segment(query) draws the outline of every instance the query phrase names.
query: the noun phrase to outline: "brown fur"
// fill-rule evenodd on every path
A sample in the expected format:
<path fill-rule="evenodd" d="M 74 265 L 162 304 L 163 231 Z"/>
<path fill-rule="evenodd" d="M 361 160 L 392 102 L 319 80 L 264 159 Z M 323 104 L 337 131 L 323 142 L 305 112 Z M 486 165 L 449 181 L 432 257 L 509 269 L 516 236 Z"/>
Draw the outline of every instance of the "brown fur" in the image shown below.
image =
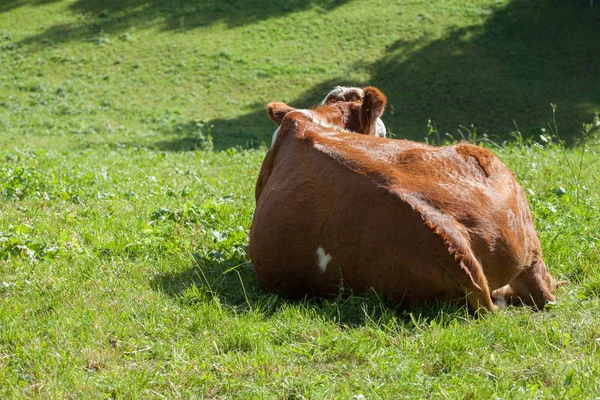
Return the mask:
<path fill-rule="evenodd" d="M 358 132 L 375 137 L 376 120 L 383 114 L 387 100 L 385 96 L 376 88 L 372 87 L 366 87 L 364 90 L 364 97 L 360 115 L 360 127 Z"/>
<path fill-rule="evenodd" d="M 364 97 L 358 91 L 350 91 L 345 94 L 344 98 L 329 96 L 323 105 L 310 110 L 316 119 L 323 123 L 338 127 L 345 130 L 368 135 L 375 136 L 376 126 L 377 119 L 383 114 L 387 100 L 385 96 L 376 88 L 372 87 L 366 87 L 363 89 Z M 268 104 L 267 108 L 269 117 L 278 125 L 281 124 L 285 116 L 296 109 L 282 102 L 273 102 Z"/>
<path fill-rule="evenodd" d="M 250 233 L 249 253 L 260 281 L 266 288 L 286 295 L 325 294 L 338 293 L 340 281 L 357 293 L 366 293 L 370 288 L 407 306 L 426 301 L 467 299 L 472 308 L 496 309 L 493 298 L 501 304 L 514 300 L 541 307 L 552 300 L 556 283 L 546 270 L 528 203 L 521 188 L 508 168 L 488 150 L 465 143 L 437 148 L 414 142 L 371 137 L 364 128 L 350 129 L 354 118 L 361 122 L 360 113 L 350 118 L 353 107 L 367 113 L 381 109 L 385 104 L 369 98 L 367 89 L 362 103 L 355 101 L 336 101 L 313 110 L 329 123 L 344 129 L 368 134 L 358 135 L 318 125 L 304 113 L 287 113 L 280 121 L 281 127 L 276 141 L 265 157 L 256 186 L 256 209 Z M 324 273 L 319 269 L 317 251 L 319 247 L 332 257 Z"/>

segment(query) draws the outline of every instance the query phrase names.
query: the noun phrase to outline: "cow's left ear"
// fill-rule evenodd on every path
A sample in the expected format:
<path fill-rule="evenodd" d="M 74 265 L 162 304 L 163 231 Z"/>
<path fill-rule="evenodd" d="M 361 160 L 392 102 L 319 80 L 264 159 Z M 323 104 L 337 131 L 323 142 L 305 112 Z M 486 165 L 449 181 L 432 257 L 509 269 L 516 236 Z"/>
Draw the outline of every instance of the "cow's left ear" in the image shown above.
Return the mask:
<path fill-rule="evenodd" d="M 270 118 L 278 125 L 280 125 L 283 119 L 287 114 L 296 109 L 286 104 L 281 102 L 272 102 L 267 105 L 268 113 Z"/>

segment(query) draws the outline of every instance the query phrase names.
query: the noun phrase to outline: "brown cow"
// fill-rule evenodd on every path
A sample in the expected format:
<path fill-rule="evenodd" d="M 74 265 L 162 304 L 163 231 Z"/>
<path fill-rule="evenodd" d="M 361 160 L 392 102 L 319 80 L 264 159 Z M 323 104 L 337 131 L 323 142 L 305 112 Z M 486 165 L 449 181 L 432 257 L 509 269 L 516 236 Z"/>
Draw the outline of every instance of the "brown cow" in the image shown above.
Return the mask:
<path fill-rule="evenodd" d="M 391 140 L 374 136 L 386 99 L 376 88 L 364 88 L 362 96 L 335 99 L 335 90 L 327 97 L 322 106 L 309 110 L 296 110 L 282 103 L 271 103 L 268 107 L 270 117 L 279 125 L 273 143 L 264 160 L 256 186 L 256 209 L 250 233 L 249 253 L 260 282 L 268 289 L 287 295 L 322 295 L 339 293 L 340 283 L 356 293 L 366 293 L 369 288 L 406 306 L 429 301 L 467 299 L 472 308 L 494 310 L 508 301 L 520 301 L 540 308 L 554 300 L 555 281 L 546 270 L 539 241 L 526 197 L 510 170 L 488 150 L 466 143 L 438 148 L 405 140 Z"/>

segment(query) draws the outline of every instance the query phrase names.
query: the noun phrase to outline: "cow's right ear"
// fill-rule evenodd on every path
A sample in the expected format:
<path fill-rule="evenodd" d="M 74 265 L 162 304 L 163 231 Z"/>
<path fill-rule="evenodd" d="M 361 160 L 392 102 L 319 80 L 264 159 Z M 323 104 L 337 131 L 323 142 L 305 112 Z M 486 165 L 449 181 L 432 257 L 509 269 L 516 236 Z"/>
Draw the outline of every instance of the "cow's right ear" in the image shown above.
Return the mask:
<path fill-rule="evenodd" d="M 364 87 L 364 96 L 361 111 L 361 129 L 359 133 L 365 134 L 373 136 L 377 136 L 377 122 L 383 113 L 387 102 L 385 95 L 378 89 L 374 87 Z"/>
<path fill-rule="evenodd" d="M 371 119 L 375 119 L 380 118 L 384 111 L 387 101 L 386 97 L 380 90 L 375 87 L 366 87 L 362 90 L 364 90 L 365 96 L 364 94 L 363 105 L 365 111 L 369 113 Z"/>
<path fill-rule="evenodd" d="M 283 119 L 287 114 L 296 109 L 286 104 L 281 102 L 272 102 L 268 104 L 267 108 L 269 116 L 277 125 L 280 125 Z"/>

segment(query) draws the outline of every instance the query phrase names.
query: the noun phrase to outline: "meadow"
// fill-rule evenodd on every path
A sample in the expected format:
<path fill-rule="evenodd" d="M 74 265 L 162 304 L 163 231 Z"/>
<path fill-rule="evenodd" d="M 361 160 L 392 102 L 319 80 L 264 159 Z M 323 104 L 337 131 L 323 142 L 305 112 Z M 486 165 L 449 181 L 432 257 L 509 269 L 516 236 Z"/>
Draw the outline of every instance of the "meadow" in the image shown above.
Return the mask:
<path fill-rule="evenodd" d="M 193 0 L 2 0 L 0 7 L 0 398 L 517 398 L 598 398 L 600 391 L 600 163 L 600 107 L 599 6 L 584 0 L 446 0 L 437 2 L 366 0 Z M 314 105 L 335 85 L 377 85 L 390 99 L 383 119 L 394 137 L 440 144 L 466 140 L 488 147 L 509 165 L 528 195 L 550 274 L 570 282 L 556 292 L 557 305 L 542 312 L 515 306 L 478 317 L 459 305 L 435 304 L 404 310 L 375 295 L 343 295 L 329 299 L 289 300 L 262 290 L 246 257 L 247 235 L 254 207 L 254 183 L 275 126 L 266 116 L 265 104 L 281 100 L 299 107 Z"/>

